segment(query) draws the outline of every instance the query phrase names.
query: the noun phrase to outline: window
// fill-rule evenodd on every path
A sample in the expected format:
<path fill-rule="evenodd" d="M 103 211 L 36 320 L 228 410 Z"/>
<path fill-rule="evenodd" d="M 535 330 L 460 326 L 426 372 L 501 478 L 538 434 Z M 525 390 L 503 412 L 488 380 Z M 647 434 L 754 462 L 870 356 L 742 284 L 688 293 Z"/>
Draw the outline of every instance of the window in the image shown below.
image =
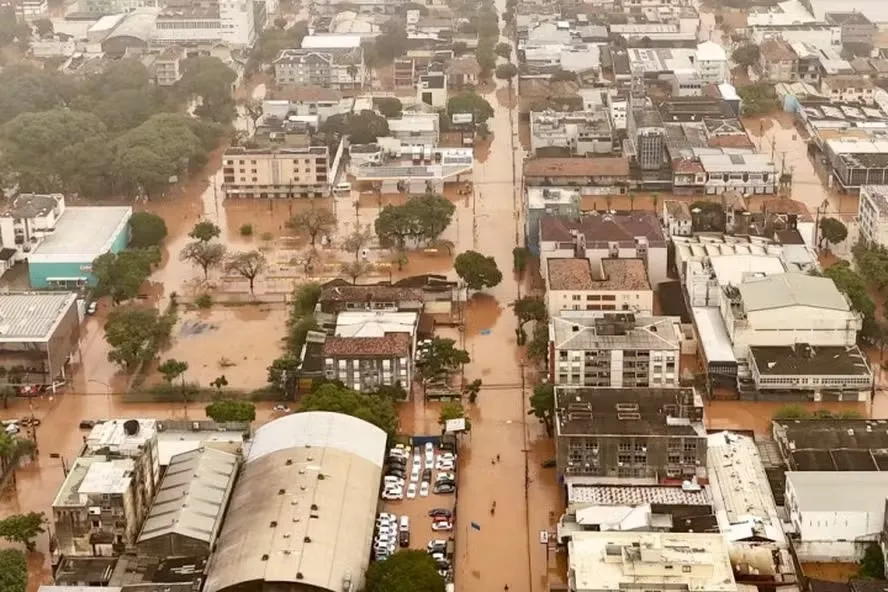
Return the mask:
<path fill-rule="evenodd" d="M 682 572 L 685 573 L 691 573 L 692 569 L 690 565 L 685 565 L 683 566 L 682 567 Z"/>

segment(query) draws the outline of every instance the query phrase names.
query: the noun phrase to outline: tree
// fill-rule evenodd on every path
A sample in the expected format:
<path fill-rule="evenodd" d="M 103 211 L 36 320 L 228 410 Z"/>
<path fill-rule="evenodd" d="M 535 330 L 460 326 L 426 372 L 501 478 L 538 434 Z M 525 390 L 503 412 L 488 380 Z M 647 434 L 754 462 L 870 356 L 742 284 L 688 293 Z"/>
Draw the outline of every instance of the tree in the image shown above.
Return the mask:
<path fill-rule="evenodd" d="M 212 222 L 207 220 L 204 220 L 197 223 L 189 233 L 188 236 L 193 239 L 203 242 L 208 242 L 220 236 L 221 234 L 221 230 L 217 225 Z"/>
<path fill-rule="evenodd" d="M 406 53 L 408 41 L 406 29 L 401 22 L 392 21 L 383 25 L 382 30 L 382 34 L 377 37 L 373 45 L 373 61 L 378 65 L 386 64 Z"/>
<path fill-rule="evenodd" d="M 494 110 L 490 103 L 478 94 L 472 91 L 462 91 L 450 98 L 447 103 L 447 112 L 448 116 L 458 113 L 473 113 L 475 125 L 484 124 L 488 119 L 494 115 Z"/>
<path fill-rule="evenodd" d="M 737 86 L 737 94 L 741 97 L 743 114 L 749 116 L 766 114 L 774 110 L 778 107 L 778 102 L 776 92 L 774 86 L 763 82 Z"/>
<path fill-rule="evenodd" d="M 262 253 L 256 250 L 241 252 L 230 255 L 226 260 L 224 265 L 224 269 L 227 274 L 236 274 L 248 280 L 251 296 L 254 292 L 254 283 L 256 278 L 267 269 L 267 259 Z"/>
<path fill-rule="evenodd" d="M 285 397 L 292 391 L 292 387 L 295 383 L 300 365 L 299 354 L 294 354 L 287 352 L 282 356 L 274 360 L 271 365 L 267 368 L 267 379 L 270 386 L 281 395 Z"/>
<path fill-rule="evenodd" d="M 296 230 L 304 230 L 309 237 L 311 246 L 315 247 L 318 236 L 322 233 L 326 235 L 330 234 L 336 227 L 337 219 L 334 213 L 328 209 L 323 207 L 317 208 L 313 203 L 311 209 L 298 213 L 291 218 L 287 225 L 290 228 Z"/>
<path fill-rule="evenodd" d="M 499 64 L 496 68 L 495 74 L 498 79 L 510 81 L 518 74 L 518 67 L 511 63 L 505 63 L 503 64 Z"/>
<path fill-rule="evenodd" d="M 489 256 L 485 256 L 473 250 L 469 250 L 458 255 L 454 262 L 454 268 L 457 274 L 467 285 L 470 289 L 479 290 L 498 285 L 502 280 L 502 274 L 498 268 L 495 259 Z"/>
<path fill-rule="evenodd" d="M 454 57 L 460 57 L 468 51 L 468 47 L 466 43 L 461 41 L 456 41 L 451 46 L 451 50 L 453 51 Z"/>
<path fill-rule="evenodd" d="M 163 376 L 165 381 L 170 385 L 177 378 L 183 375 L 188 370 L 189 366 L 187 362 L 174 359 L 171 358 L 166 360 L 158 366 L 158 370 Z"/>
<path fill-rule="evenodd" d="M 553 82 L 573 82 L 577 80 L 577 76 L 575 72 L 559 69 L 552 73 L 549 79 Z"/>
<path fill-rule="evenodd" d="M 397 118 L 401 116 L 403 108 L 401 101 L 395 97 L 378 97 L 373 100 L 375 108 L 386 118 Z"/>
<path fill-rule="evenodd" d="M 885 568 L 884 557 L 878 544 L 876 543 L 869 543 L 866 549 L 863 557 L 859 564 L 858 576 L 866 578 L 872 578 L 881 580 L 885 578 Z"/>
<path fill-rule="evenodd" d="M 349 261 L 341 264 L 341 272 L 352 280 L 352 284 L 356 284 L 357 279 L 368 273 L 371 269 L 371 265 L 364 261 Z"/>
<path fill-rule="evenodd" d="M 210 382 L 210 386 L 217 390 L 217 394 L 221 395 L 222 389 L 229 384 L 227 379 L 224 374 L 217 377 L 212 381 Z"/>
<path fill-rule="evenodd" d="M 481 389 L 482 385 L 482 379 L 476 379 L 464 386 L 464 392 L 467 396 L 470 403 L 474 404 L 476 401 Z"/>
<path fill-rule="evenodd" d="M 287 19 L 283 17 L 279 16 L 273 20 L 274 27 L 281 30 L 285 29 L 288 23 Z"/>
<path fill-rule="evenodd" d="M 760 56 L 760 49 L 757 44 L 747 43 L 736 48 L 733 52 L 731 57 L 734 62 L 746 69 L 758 63 Z"/>
<path fill-rule="evenodd" d="M 182 65 L 182 77 L 175 87 L 190 96 L 196 96 L 200 98 L 200 104 L 195 110 L 195 114 L 215 122 L 226 124 L 231 122 L 236 114 L 235 103 L 232 94 L 232 86 L 237 78 L 237 74 L 217 57 L 207 56 L 199 56 L 186 59 Z"/>
<path fill-rule="evenodd" d="M 18 514 L 12 515 L 0 520 L 0 537 L 12 543 L 21 543 L 25 545 L 26 549 L 30 552 L 36 550 L 36 544 L 34 539 L 45 531 L 44 525 L 47 520 L 43 512 L 30 512 L 26 514 Z"/>
<path fill-rule="evenodd" d="M 526 351 L 528 358 L 539 363 L 548 360 L 549 350 L 549 332 L 548 323 L 536 323 L 530 340 L 527 344 Z"/>
<path fill-rule="evenodd" d="M 205 279 L 208 279 L 208 273 L 211 268 L 215 268 L 222 264 L 226 256 L 226 250 L 225 246 L 219 243 L 203 242 L 205 241 L 197 240 L 186 244 L 179 256 L 181 261 L 189 262 L 200 267 L 204 273 Z"/>
<path fill-rule="evenodd" d="M 255 405 L 249 402 L 233 400 L 220 400 L 207 405 L 205 409 L 206 415 L 216 422 L 250 422 L 255 420 L 256 412 Z"/>
<path fill-rule="evenodd" d="M 496 45 L 494 50 L 495 54 L 507 60 L 511 58 L 512 52 L 512 47 L 510 43 L 504 42 L 500 42 Z"/>
<path fill-rule="evenodd" d="M 328 383 L 321 386 L 311 393 L 303 397 L 300 408 L 297 412 L 320 411 L 327 411 L 346 414 L 363 420 L 377 426 L 391 436 L 396 433 L 398 425 L 398 417 L 397 412 L 392 401 L 386 398 L 363 394 L 347 388 Z"/>
<path fill-rule="evenodd" d="M 26 592 L 28 582 L 27 561 L 25 555 L 20 551 L 16 549 L 4 549 L 0 551 L 0 591 L 5 592 Z M 4 18 L 0 15 L 0 19 Z"/>
<path fill-rule="evenodd" d="M 43 39 L 48 38 L 53 36 L 54 32 L 54 28 L 53 24 L 51 20 L 47 18 L 36 19 L 33 23 L 35 29 L 38 36 Z"/>
<path fill-rule="evenodd" d="M 302 318 L 313 313 L 322 293 L 322 289 L 320 285 L 316 283 L 310 282 L 301 285 L 294 291 L 294 295 L 291 302 L 290 317 L 287 323 L 291 323 L 295 320 L 297 321 Z"/>
<path fill-rule="evenodd" d="M 140 364 L 153 359 L 159 347 L 168 340 L 174 323 L 174 318 L 167 315 L 160 316 L 156 309 L 148 307 L 129 306 L 112 310 L 105 324 L 105 338 L 111 349 L 108 354 L 108 360 L 121 366 L 128 371 L 132 371 Z"/>
<path fill-rule="evenodd" d="M 427 346 L 417 365 L 420 369 L 423 378 L 427 380 L 458 371 L 463 366 L 471 361 L 470 357 L 467 351 L 456 347 L 455 340 L 447 338 L 434 337 Z"/>
<path fill-rule="evenodd" d="M 402 550 L 394 554 L 384 561 L 378 561 L 371 563 L 366 573 L 366 592 L 445 592 L 445 582 L 438 572 L 434 559 L 423 550 Z"/>
<path fill-rule="evenodd" d="M 389 136 L 390 132 L 386 118 L 371 110 L 364 110 L 358 113 L 353 113 L 332 116 L 326 119 L 319 131 L 329 137 L 336 138 L 347 136 L 352 144 L 369 144 L 375 142 L 377 138 Z"/>
<path fill-rule="evenodd" d="M 529 400 L 531 408 L 528 413 L 538 418 L 545 425 L 548 435 L 552 436 L 552 418 L 554 413 L 555 403 L 555 399 L 554 386 L 550 384 L 541 384 L 536 386 Z"/>
<path fill-rule="evenodd" d="M 463 405 L 458 401 L 450 401 L 443 404 L 440 411 L 438 420 L 439 424 L 443 426 L 448 420 L 465 418 L 466 414 Z"/>
<path fill-rule="evenodd" d="M 355 261 L 358 261 L 362 250 L 363 250 L 372 242 L 372 234 L 368 226 L 366 229 L 357 229 L 343 239 L 341 247 L 342 245 L 343 250 L 354 254 Z"/>
<path fill-rule="evenodd" d="M 258 121 L 262 118 L 264 111 L 260 101 L 251 98 L 244 100 L 240 103 L 244 110 L 246 112 L 252 123 L 253 134 L 256 130 Z"/>
<path fill-rule="evenodd" d="M 809 412 L 800 405 L 785 405 L 777 410 L 773 415 L 773 419 L 806 419 L 810 417 Z"/>
<path fill-rule="evenodd" d="M 819 225 L 821 236 L 820 242 L 826 241 L 827 246 L 843 242 L 847 238 L 848 232 L 847 228 L 840 220 L 830 217 L 825 217 L 820 220 Z"/>
<path fill-rule="evenodd" d="M 513 271 L 518 275 L 519 279 L 522 278 L 526 269 L 529 255 L 529 252 L 527 248 L 521 246 L 513 248 Z"/>
<path fill-rule="evenodd" d="M 164 219 L 156 214 L 148 212 L 136 212 L 131 217 L 129 221 L 130 237 L 130 247 L 142 248 L 160 245 L 167 235 L 167 227 Z"/>
<path fill-rule="evenodd" d="M 92 272 L 97 281 L 96 296 L 110 295 L 115 305 L 136 297 L 143 283 L 151 273 L 155 265 L 159 264 L 161 257 L 159 249 L 155 247 L 141 249 L 125 249 L 117 253 L 110 252 L 102 254 L 92 262 Z"/>
<path fill-rule="evenodd" d="M 254 72 L 260 64 L 270 64 L 279 54 L 282 50 L 301 46 L 302 40 L 308 33 L 308 24 L 304 21 L 298 21 L 288 29 L 280 28 L 267 29 L 261 32 L 253 49 L 250 54 L 249 68 Z"/>
<path fill-rule="evenodd" d="M 394 245 L 399 249 L 404 250 L 408 239 L 422 240 L 429 244 L 440 236 L 450 224 L 455 208 L 454 204 L 442 196 L 435 194 L 430 195 L 416 196 L 399 206 L 391 205 L 385 207 L 375 221 L 375 231 L 384 245 Z"/>
<path fill-rule="evenodd" d="M 480 69 L 479 76 L 483 79 L 489 79 L 491 73 L 494 69 L 496 65 L 496 57 L 492 44 L 488 43 L 479 43 L 479 44 L 475 52 L 475 57 Z"/>
<path fill-rule="evenodd" d="M 513 303 L 513 309 L 516 316 L 518 318 L 519 324 L 523 324 L 531 320 L 539 321 L 543 321 L 547 319 L 547 311 L 545 303 L 541 298 L 529 296 L 517 299 Z"/>

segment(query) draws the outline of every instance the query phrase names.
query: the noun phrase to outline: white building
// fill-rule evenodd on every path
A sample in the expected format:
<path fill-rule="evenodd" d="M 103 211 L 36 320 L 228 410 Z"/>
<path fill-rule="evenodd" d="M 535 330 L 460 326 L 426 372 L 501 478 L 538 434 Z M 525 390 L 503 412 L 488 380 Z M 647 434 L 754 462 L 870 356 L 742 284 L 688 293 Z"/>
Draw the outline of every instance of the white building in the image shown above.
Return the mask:
<path fill-rule="evenodd" d="M 447 101 L 448 88 L 446 75 L 442 72 L 430 72 L 419 77 L 419 82 L 417 86 L 417 101 L 435 108 L 440 109 L 445 108 Z"/>
<path fill-rule="evenodd" d="M 727 54 L 722 46 L 712 41 L 707 41 L 698 45 L 697 49 L 695 62 L 697 71 L 701 80 L 705 83 L 719 84 L 731 80 L 728 58 Z"/>
<path fill-rule="evenodd" d="M 748 153 L 743 154 L 729 153 L 720 154 L 700 154 L 699 160 L 706 174 L 705 190 L 706 194 L 718 194 L 733 190 L 745 194 L 774 194 L 779 183 L 778 168 L 768 154 Z"/>
<path fill-rule="evenodd" d="M 603 258 L 624 258 L 641 259 L 645 262 L 649 280 L 652 286 L 668 280 L 667 269 L 667 243 L 657 216 L 649 212 L 633 212 L 627 213 L 586 215 L 578 220 L 563 217 L 541 216 L 539 225 L 540 239 L 541 273 L 544 278 L 548 276 L 547 261 L 552 258 L 570 258 L 579 257 L 588 259 L 593 266 L 598 266 Z"/>
<path fill-rule="evenodd" d="M 888 245 L 888 185 L 865 185 L 860 187 L 858 209 L 858 224 L 861 239 L 869 243 L 879 245 Z"/>
<path fill-rule="evenodd" d="M 688 203 L 684 201 L 665 200 L 663 203 L 663 222 L 668 236 L 673 237 L 679 236 L 686 237 L 690 237 L 693 233 L 693 222 Z"/>
<path fill-rule="evenodd" d="M 800 539 L 793 544 L 801 562 L 855 562 L 861 559 L 867 546 L 878 541 L 884 525 L 888 473 L 880 471 L 787 471 L 786 475 L 785 506 L 794 530 Z"/>
<path fill-rule="evenodd" d="M 360 89 L 363 85 L 366 75 L 362 47 L 355 47 L 316 49 L 283 49 L 273 62 L 275 81 L 282 86 L 314 86 L 337 89 Z"/>
<path fill-rule="evenodd" d="M 637 317 L 631 314 L 621 314 L 578 312 L 564 312 L 550 320 L 550 336 L 554 361 L 553 374 L 550 379 L 554 384 L 572 386 L 623 388 L 679 388 L 680 370 L 679 366 L 681 333 L 679 317 Z"/>
<path fill-rule="evenodd" d="M 540 150 L 546 150 L 545 155 L 561 154 L 567 156 L 587 156 L 599 154 L 611 154 L 613 150 L 613 136 L 608 115 L 604 110 L 575 112 L 535 111 L 530 112 L 530 141 L 532 154 L 542 156 Z"/>
<path fill-rule="evenodd" d="M 822 23 L 808 23 L 804 24 L 772 24 L 752 25 L 748 26 L 747 31 L 752 42 L 758 44 L 768 37 L 781 37 L 789 43 L 804 43 L 819 48 L 834 48 L 841 49 L 841 27 Z"/>
<path fill-rule="evenodd" d="M 5 210 L 0 213 L 0 247 L 4 250 L 0 254 L 0 265 L 4 273 L 14 262 L 26 259 L 28 254 L 49 234 L 54 231 L 57 223 L 65 210 L 65 200 L 63 194 L 18 194 Z M 6 250 L 14 250 L 13 254 Z"/>
<path fill-rule="evenodd" d="M 389 119 L 388 123 L 391 137 L 398 139 L 403 146 L 415 146 L 419 145 L 437 147 L 440 141 L 439 118 L 438 113 L 409 113 L 395 119 Z"/>
<path fill-rule="evenodd" d="M 252 47 L 257 37 L 259 28 L 254 21 L 254 0 L 209 0 L 211 2 L 199 5 L 168 3 L 164 9 L 158 14 L 151 40 L 156 43 L 175 43 L 179 44 L 223 42 L 235 47 Z"/>
<path fill-rule="evenodd" d="M 571 592 L 615 592 L 632 587 L 645 590 L 692 590 L 696 592 L 734 592 L 739 588 L 735 582 L 726 544 L 722 534 L 685 533 L 604 532 L 576 532 L 568 546 L 568 585 Z"/>
<path fill-rule="evenodd" d="M 596 267 L 586 258 L 548 259 L 548 273 L 546 277 L 546 303 L 550 318 L 556 316 L 562 311 L 587 311 L 628 312 L 633 314 L 650 315 L 653 310 L 653 294 L 644 263 L 641 259 L 602 259 Z"/>

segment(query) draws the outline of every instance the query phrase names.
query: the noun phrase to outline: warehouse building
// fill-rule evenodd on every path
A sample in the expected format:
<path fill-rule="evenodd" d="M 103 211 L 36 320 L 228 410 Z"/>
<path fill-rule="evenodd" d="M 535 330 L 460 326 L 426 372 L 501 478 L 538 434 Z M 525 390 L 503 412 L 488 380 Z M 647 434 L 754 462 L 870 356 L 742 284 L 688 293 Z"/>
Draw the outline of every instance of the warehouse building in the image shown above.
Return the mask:
<path fill-rule="evenodd" d="M 364 571 L 368 566 L 387 436 L 384 431 L 360 419 L 331 412 L 306 412 L 281 417 L 258 429 L 233 493 L 223 528 L 210 563 L 205 590 L 209 592 L 272 589 L 278 592 L 308 590 L 337 592 L 363 589 Z"/>

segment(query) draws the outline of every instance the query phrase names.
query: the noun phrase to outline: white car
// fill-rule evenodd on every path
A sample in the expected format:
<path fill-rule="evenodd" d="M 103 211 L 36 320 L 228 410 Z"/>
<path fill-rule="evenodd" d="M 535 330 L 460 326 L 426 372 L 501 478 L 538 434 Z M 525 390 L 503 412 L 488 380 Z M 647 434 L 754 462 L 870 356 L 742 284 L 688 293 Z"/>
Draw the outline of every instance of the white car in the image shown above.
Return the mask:
<path fill-rule="evenodd" d="M 422 466 L 422 457 L 418 454 L 417 454 L 413 456 L 413 467 L 417 467 L 421 468 Z"/>
<path fill-rule="evenodd" d="M 432 531 L 448 531 L 452 530 L 453 526 L 451 522 L 447 521 L 437 521 L 432 524 Z"/>
<path fill-rule="evenodd" d="M 403 485 L 404 479 L 394 476 L 385 476 L 383 482 L 385 485 L 387 487 L 399 485 Z"/>
<path fill-rule="evenodd" d="M 421 469 L 420 467 L 414 466 L 411 471 L 410 477 L 410 481 L 411 483 L 415 483 L 419 482 Z"/>
<path fill-rule="evenodd" d="M 427 497 L 429 494 L 430 487 L 428 482 L 425 481 L 421 483 L 421 484 L 419 493 L 420 497 Z"/>
<path fill-rule="evenodd" d="M 445 481 L 445 480 L 450 481 L 455 481 L 455 474 L 452 472 L 439 472 L 436 477 L 436 482 Z"/>
<path fill-rule="evenodd" d="M 387 500 L 402 500 L 404 495 L 403 488 L 396 488 L 392 489 L 386 489 L 382 495 L 382 499 Z"/>
<path fill-rule="evenodd" d="M 382 521 L 385 522 L 396 522 L 398 518 L 396 514 L 382 512 L 378 515 L 377 522 L 378 523 Z"/>
<path fill-rule="evenodd" d="M 453 471 L 455 467 L 452 461 L 439 461 L 435 467 L 438 471 Z"/>
<path fill-rule="evenodd" d="M 417 493 L 417 488 L 415 483 L 410 483 L 407 490 L 407 494 L 406 495 L 407 499 L 413 499 L 416 497 Z"/>
<path fill-rule="evenodd" d="M 425 468 L 427 469 L 431 469 L 434 467 L 435 463 L 435 458 L 434 453 L 427 453 L 425 456 Z"/>
<path fill-rule="evenodd" d="M 434 444 L 431 442 L 427 442 L 424 447 L 426 454 L 429 454 L 434 452 Z"/>

